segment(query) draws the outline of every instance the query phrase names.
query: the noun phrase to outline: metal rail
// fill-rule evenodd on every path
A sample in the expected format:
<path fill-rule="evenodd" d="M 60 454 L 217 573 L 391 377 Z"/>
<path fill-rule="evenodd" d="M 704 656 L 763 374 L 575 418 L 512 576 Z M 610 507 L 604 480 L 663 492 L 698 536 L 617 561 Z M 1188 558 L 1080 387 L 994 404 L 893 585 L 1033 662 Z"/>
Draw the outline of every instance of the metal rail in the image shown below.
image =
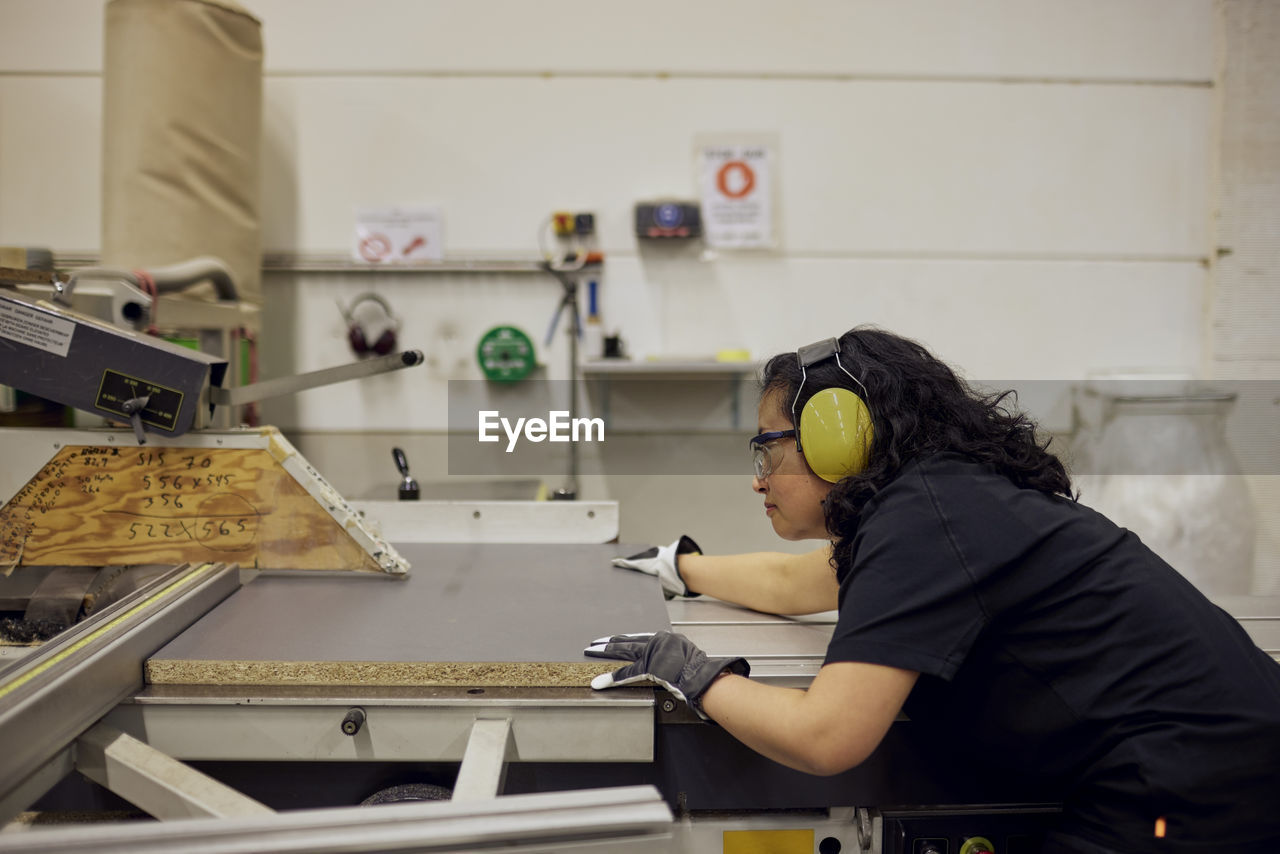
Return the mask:
<path fill-rule="evenodd" d="M 224 819 L 193 819 L 176 822 L 135 823 L 25 832 L 0 835 L 0 852 L 7 854 L 46 854 L 52 850 L 69 854 L 145 854 L 180 851 L 186 854 L 242 854 L 248 850 L 262 854 L 336 854 L 340 852 L 441 852 L 466 851 L 541 852 L 571 850 L 579 854 L 648 853 L 669 850 L 673 827 L 671 811 L 653 786 L 639 786 L 520 795 L 467 802 L 437 801 L 290 812 L 271 816 Z"/>
<path fill-rule="evenodd" d="M 239 568 L 225 564 L 185 565 L 47 642 L 40 651 L 25 658 L 0 680 L 0 755 L 5 757 L 3 774 L 0 778 L 0 821 L 13 817 L 66 774 L 71 743 L 124 698 L 142 688 L 144 662 L 150 654 L 189 626 L 239 586 Z"/>

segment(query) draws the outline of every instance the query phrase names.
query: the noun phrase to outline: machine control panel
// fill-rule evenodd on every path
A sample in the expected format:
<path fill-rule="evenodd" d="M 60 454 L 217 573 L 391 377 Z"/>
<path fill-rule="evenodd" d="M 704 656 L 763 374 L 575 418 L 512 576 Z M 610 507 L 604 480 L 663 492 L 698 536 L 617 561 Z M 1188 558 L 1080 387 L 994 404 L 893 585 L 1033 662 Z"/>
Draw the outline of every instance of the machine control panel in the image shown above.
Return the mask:
<path fill-rule="evenodd" d="M 984 810 L 964 809 L 931 809 L 888 811 L 883 814 L 883 854 L 1035 854 L 1041 849 L 1048 831 L 1058 816 L 1059 810 L 1054 807 L 1027 806 Z"/>

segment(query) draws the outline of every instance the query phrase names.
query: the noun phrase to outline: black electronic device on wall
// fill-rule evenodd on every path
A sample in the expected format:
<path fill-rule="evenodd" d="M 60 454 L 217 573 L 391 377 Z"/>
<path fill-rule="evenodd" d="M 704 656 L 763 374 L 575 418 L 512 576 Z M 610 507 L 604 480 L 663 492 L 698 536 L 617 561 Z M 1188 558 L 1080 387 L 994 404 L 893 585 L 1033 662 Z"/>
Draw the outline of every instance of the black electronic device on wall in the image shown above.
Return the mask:
<path fill-rule="evenodd" d="M 683 239 L 696 238 L 702 235 L 701 211 L 698 203 L 683 201 L 638 202 L 635 207 L 635 226 L 637 238 L 646 239 Z"/>

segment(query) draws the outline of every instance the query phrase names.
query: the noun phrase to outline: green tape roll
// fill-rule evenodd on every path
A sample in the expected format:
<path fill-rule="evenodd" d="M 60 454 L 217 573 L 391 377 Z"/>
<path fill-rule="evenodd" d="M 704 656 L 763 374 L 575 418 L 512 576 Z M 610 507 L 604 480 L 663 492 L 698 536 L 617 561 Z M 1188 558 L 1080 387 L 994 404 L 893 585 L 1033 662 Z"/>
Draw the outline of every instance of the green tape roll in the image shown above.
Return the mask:
<path fill-rule="evenodd" d="M 477 361 L 486 379 L 496 382 L 517 382 L 526 378 L 536 367 L 534 346 L 529 337 L 520 329 L 509 326 L 497 326 L 486 332 L 481 338 L 477 347 Z"/>

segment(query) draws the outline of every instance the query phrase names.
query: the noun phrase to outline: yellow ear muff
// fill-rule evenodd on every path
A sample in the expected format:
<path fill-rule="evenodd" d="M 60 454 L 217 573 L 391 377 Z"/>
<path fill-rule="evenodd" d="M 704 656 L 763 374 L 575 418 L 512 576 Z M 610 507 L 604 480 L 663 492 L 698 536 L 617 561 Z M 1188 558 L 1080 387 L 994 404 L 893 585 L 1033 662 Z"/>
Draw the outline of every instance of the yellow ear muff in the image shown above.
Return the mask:
<path fill-rule="evenodd" d="M 817 391 L 806 403 L 800 415 L 799 436 L 803 455 L 811 470 L 821 478 L 834 483 L 846 476 L 860 472 L 866 465 L 874 437 L 871 415 L 865 402 L 853 391 L 838 386 Z"/>

